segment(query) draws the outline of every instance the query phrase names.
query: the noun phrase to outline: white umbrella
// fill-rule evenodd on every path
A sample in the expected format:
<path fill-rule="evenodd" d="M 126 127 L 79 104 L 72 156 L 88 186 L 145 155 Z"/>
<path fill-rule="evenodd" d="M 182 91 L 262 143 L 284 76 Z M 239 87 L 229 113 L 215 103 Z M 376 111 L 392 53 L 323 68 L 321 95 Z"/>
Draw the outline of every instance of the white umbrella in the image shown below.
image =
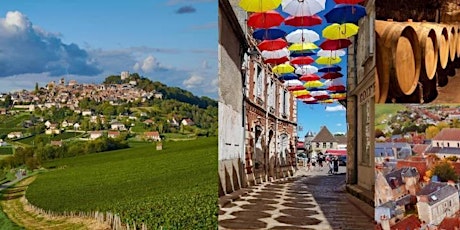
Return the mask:
<path fill-rule="evenodd" d="M 325 9 L 325 6 L 326 0 L 282 0 L 282 10 L 287 13 L 293 16 L 312 16 Z"/>
<path fill-rule="evenodd" d="M 310 65 L 304 65 L 300 67 L 298 67 L 295 71 L 295 73 L 300 75 L 313 74 L 318 72 L 318 68 L 314 66 Z"/>
<path fill-rule="evenodd" d="M 264 50 L 261 54 L 264 59 L 277 59 L 288 56 L 290 55 L 290 51 L 286 48 L 285 48 L 277 50 L 269 51 Z"/>
<path fill-rule="evenodd" d="M 290 33 L 286 36 L 286 40 L 290 43 L 312 43 L 318 41 L 320 38 L 319 34 L 312 30 L 306 29 L 298 29 Z"/>
<path fill-rule="evenodd" d="M 335 50 L 324 50 L 322 49 L 317 52 L 317 56 L 322 57 L 340 57 L 345 55 L 346 53 L 347 52 L 343 49 Z"/>
<path fill-rule="evenodd" d="M 341 79 L 336 78 L 338 79 L 327 80 L 324 82 L 324 86 L 328 87 L 335 86 L 343 85 L 342 81 L 341 80 Z"/>
<path fill-rule="evenodd" d="M 297 85 L 303 86 L 304 83 L 299 80 L 288 80 L 283 83 L 283 85 L 287 87 L 292 86 L 299 86 Z"/>
<path fill-rule="evenodd" d="M 315 97 L 328 95 L 330 94 L 328 92 L 324 90 L 319 90 L 321 91 L 314 91 L 310 92 L 310 95 L 313 97 Z"/>

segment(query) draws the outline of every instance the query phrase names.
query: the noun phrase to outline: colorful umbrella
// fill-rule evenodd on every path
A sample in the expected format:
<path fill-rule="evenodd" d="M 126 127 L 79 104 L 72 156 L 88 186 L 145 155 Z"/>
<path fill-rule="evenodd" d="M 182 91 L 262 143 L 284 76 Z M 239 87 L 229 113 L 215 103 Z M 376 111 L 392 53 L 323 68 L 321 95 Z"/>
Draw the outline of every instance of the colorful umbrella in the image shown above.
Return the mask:
<path fill-rule="evenodd" d="M 303 65 L 305 66 L 298 67 L 295 71 L 295 73 L 300 75 L 313 74 L 318 72 L 318 68 L 314 66 L 310 65 Z"/>
<path fill-rule="evenodd" d="M 246 11 L 251 12 L 262 12 L 276 9 L 281 4 L 281 0 L 242 0 L 239 2 L 239 6 Z"/>
<path fill-rule="evenodd" d="M 339 79 L 331 79 L 333 80 L 329 80 L 325 81 L 324 85 L 327 87 L 339 85 L 342 85 L 342 81 Z"/>
<path fill-rule="evenodd" d="M 271 28 L 267 29 L 258 29 L 254 31 L 253 36 L 255 39 L 260 40 L 272 40 L 284 37 L 285 35 L 286 37 L 286 32 L 278 28 Z"/>
<path fill-rule="evenodd" d="M 337 72 L 342 70 L 342 68 L 340 66 L 336 65 L 328 65 L 330 66 L 326 66 L 319 69 L 318 72 Z"/>
<path fill-rule="evenodd" d="M 269 51 L 262 51 L 262 53 L 261 54 L 264 59 L 279 59 L 283 57 L 286 57 L 290 55 L 290 51 L 286 48 L 282 48 L 284 49 Z"/>
<path fill-rule="evenodd" d="M 313 43 L 295 43 L 288 47 L 290 48 L 287 48 L 291 51 L 307 51 L 319 48 Z"/>
<path fill-rule="evenodd" d="M 312 30 L 306 29 L 298 29 L 290 33 L 286 36 L 286 40 L 290 43 L 312 43 L 319 40 L 320 39 L 319 34 Z"/>
<path fill-rule="evenodd" d="M 320 79 L 320 77 L 315 74 L 305 74 L 307 75 L 302 75 L 299 79 L 299 80 L 308 82 L 311 81 L 319 81 Z"/>
<path fill-rule="evenodd" d="M 332 92 L 344 91 L 346 89 L 344 85 L 334 85 L 327 88 L 327 89 Z"/>
<path fill-rule="evenodd" d="M 301 85 L 294 85 L 292 86 L 288 86 L 288 91 L 298 91 L 305 90 L 305 87 Z"/>
<path fill-rule="evenodd" d="M 282 74 L 278 79 L 283 81 L 292 80 L 296 80 L 300 78 L 295 74 L 293 73 L 285 73 L 287 74 Z"/>
<path fill-rule="evenodd" d="M 310 64 L 314 62 L 314 59 L 312 57 L 308 56 L 304 56 L 300 57 L 296 57 L 291 59 L 290 62 L 291 64 L 302 65 L 306 65 Z"/>
<path fill-rule="evenodd" d="M 330 40 L 328 39 L 324 41 L 320 46 L 323 50 L 336 50 L 345 48 L 352 44 L 350 40 L 346 39 Z"/>
<path fill-rule="evenodd" d="M 332 80 L 333 79 L 341 78 L 344 75 L 338 72 L 329 72 L 325 74 L 321 77 L 324 79 Z"/>
<path fill-rule="evenodd" d="M 306 89 L 315 88 L 319 88 L 323 86 L 324 84 L 321 82 L 317 80 L 318 81 L 309 81 L 304 84 L 304 86 Z"/>
<path fill-rule="evenodd" d="M 259 50 L 264 51 L 264 50 L 269 51 L 278 50 L 287 47 L 288 43 L 283 39 L 281 38 L 277 38 L 279 39 L 271 40 L 265 40 L 258 44 L 258 46 Z"/>
<path fill-rule="evenodd" d="M 299 90 L 292 92 L 293 95 L 297 97 L 303 95 L 308 95 L 311 93 L 304 89 L 303 90 Z"/>
<path fill-rule="evenodd" d="M 275 59 L 266 59 L 265 58 L 264 63 L 268 64 L 272 64 L 276 65 L 284 63 L 290 60 L 289 59 L 288 57 L 281 57 L 283 58 Z"/>
<path fill-rule="evenodd" d="M 317 104 L 317 100 L 315 98 L 311 97 L 309 98 L 302 99 L 300 100 L 307 104 Z"/>
<path fill-rule="evenodd" d="M 320 58 L 316 59 L 316 63 L 318 64 L 327 65 L 336 64 L 341 62 L 341 58 L 339 57 L 318 57 Z"/>
<path fill-rule="evenodd" d="M 325 6 L 326 0 L 282 0 L 282 10 L 287 13 L 293 16 L 311 16 L 325 9 Z"/>
<path fill-rule="evenodd" d="M 295 68 L 289 64 L 280 64 L 272 68 L 272 72 L 275 73 L 279 74 L 290 73 L 294 72 Z"/>
<path fill-rule="evenodd" d="M 342 100 L 346 98 L 346 93 L 334 93 L 330 95 L 331 97 L 331 98 L 339 100 Z"/>
<path fill-rule="evenodd" d="M 304 50 L 302 51 L 291 51 L 291 52 L 290 56 L 293 57 L 300 57 L 309 56 L 316 55 L 316 52 L 315 52 L 311 50 Z"/>
<path fill-rule="evenodd" d="M 255 28 L 268 28 L 276 26 L 279 26 L 284 20 L 283 16 L 279 13 L 277 11 L 271 10 L 270 11 L 254 13 L 249 16 L 247 23 L 248 26 Z"/>
<path fill-rule="evenodd" d="M 304 90 L 306 88 L 304 87 L 302 82 L 299 80 L 288 80 L 284 82 L 283 85 L 286 86 L 302 86 Z"/>
<path fill-rule="evenodd" d="M 327 26 L 322 32 L 322 36 L 325 38 L 335 40 L 348 38 L 357 34 L 359 29 L 360 28 L 356 25 L 351 23 L 347 23 L 341 24 L 334 23 L 334 24 Z"/>
<path fill-rule="evenodd" d="M 318 51 L 316 55 L 322 57 L 340 57 L 345 55 L 346 53 L 346 51 L 342 49 L 338 50 L 324 50 L 322 49 Z"/>
<path fill-rule="evenodd" d="M 321 103 L 330 104 L 334 103 L 336 101 L 333 99 L 323 99 L 322 98 Z"/>
<path fill-rule="evenodd" d="M 324 91 L 315 91 L 310 93 L 311 96 L 318 100 L 320 100 L 329 99 L 330 97 L 328 93 L 329 92 L 322 90 Z"/>
<path fill-rule="evenodd" d="M 316 15 L 312 15 L 314 16 L 297 16 L 299 17 L 293 16 L 289 16 L 289 17 L 285 19 L 285 25 L 288 25 L 298 27 L 302 27 L 318 25 L 322 23 L 322 18 Z"/>
<path fill-rule="evenodd" d="M 309 94 L 303 94 L 305 95 L 300 95 L 295 98 L 299 99 L 307 99 L 313 97 Z"/>
<path fill-rule="evenodd" d="M 358 24 L 358 22 L 362 17 L 366 16 L 366 11 L 365 7 L 359 5 L 353 4 L 338 4 L 332 9 L 327 13 L 324 15 L 328 23 L 351 23 Z"/>

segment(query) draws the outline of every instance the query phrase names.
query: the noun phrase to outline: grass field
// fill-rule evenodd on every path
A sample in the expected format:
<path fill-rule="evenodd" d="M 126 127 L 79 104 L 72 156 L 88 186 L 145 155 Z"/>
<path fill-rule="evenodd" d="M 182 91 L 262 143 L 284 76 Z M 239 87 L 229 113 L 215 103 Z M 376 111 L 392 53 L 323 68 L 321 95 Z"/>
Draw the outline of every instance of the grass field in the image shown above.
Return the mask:
<path fill-rule="evenodd" d="M 375 128 L 384 129 L 386 126 L 386 124 L 380 124 L 382 120 L 387 119 L 390 114 L 395 114 L 399 111 L 404 111 L 408 109 L 403 105 L 401 104 L 375 104 Z"/>
<path fill-rule="evenodd" d="M 46 143 L 50 143 L 52 139 L 53 140 L 65 140 L 70 138 L 74 138 L 76 136 L 78 137 L 82 135 L 81 133 L 77 133 L 71 132 L 72 133 L 64 132 L 55 136 L 44 134 L 40 134 L 38 135 L 42 136 Z M 33 136 L 19 140 L 18 141 L 18 142 L 29 145 L 32 145 L 33 142 L 36 137 L 37 136 Z"/>
<path fill-rule="evenodd" d="M 62 168 L 39 175 L 34 183 L 30 185 L 26 196 L 32 204 L 45 209 L 61 212 L 68 210 L 79 211 L 111 211 L 119 214 L 124 222 L 143 222 L 148 225 L 150 229 L 157 229 L 161 227 L 168 229 L 216 229 L 217 223 L 217 194 L 218 182 L 216 174 L 217 170 L 217 138 L 213 137 L 181 142 L 173 142 L 163 143 L 163 151 L 156 151 L 153 143 L 141 144 L 137 143 L 128 149 L 64 159 L 48 162 L 44 167 Z"/>

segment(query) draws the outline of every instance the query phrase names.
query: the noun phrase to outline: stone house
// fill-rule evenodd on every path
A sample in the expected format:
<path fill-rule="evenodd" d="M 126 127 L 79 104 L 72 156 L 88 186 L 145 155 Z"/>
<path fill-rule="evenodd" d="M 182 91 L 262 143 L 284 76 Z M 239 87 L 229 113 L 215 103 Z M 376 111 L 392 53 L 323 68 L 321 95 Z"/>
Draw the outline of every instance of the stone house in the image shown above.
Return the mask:
<path fill-rule="evenodd" d="M 97 139 L 103 136 L 103 132 L 101 131 L 93 131 L 89 132 L 90 134 L 90 139 L 93 140 Z"/>
<path fill-rule="evenodd" d="M 391 201 L 397 201 L 405 198 L 406 195 L 416 195 L 416 193 L 420 188 L 419 184 L 420 176 L 416 168 L 412 167 L 413 168 L 403 168 L 397 169 L 385 175 L 381 171 L 377 171 L 376 175 L 375 184 L 376 188 L 375 193 L 375 201 L 376 207 L 384 203 Z"/>
<path fill-rule="evenodd" d="M 454 185 L 449 183 L 435 182 L 431 182 L 421 189 L 417 194 L 417 209 L 420 220 L 424 221 L 431 224 L 439 225 L 445 217 L 452 217 L 459 209 L 459 198 L 458 189 Z"/>
<path fill-rule="evenodd" d="M 150 140 L 157 141 L 161 141 L 161 139 L 160 135 L 158 131 L 154 131 L 150 132 L 144 132 L 144 135 L 145 139 Z"/>
<path fill-rule="evenodd" d="M 311 141 L 311 144 L 312 150 L 318 153 L 325 153 L 327 149 L 337 149 L 338 145 L 338 140 L 333 135 L 327 128 L 326 126 L 322 126 L 320 130 L 314 137 Z"/>
<path fill-rule="evenodd" d="M 109 138 L 113 138 L 113 139 L 118 137 L 120 136 L 120 132 L 118 131 L 108 131 L 107 135 L 108 135 Z"/>

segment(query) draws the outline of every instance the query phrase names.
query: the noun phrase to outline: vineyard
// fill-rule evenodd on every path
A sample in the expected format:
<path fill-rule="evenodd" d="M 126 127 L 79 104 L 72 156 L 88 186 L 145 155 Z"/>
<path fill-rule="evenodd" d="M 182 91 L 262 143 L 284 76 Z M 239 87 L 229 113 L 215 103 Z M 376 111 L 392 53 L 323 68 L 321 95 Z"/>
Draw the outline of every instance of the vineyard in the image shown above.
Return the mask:
<path fill-rule="evenodd" d="M 45 167 L 54 169 L 41 175 L 29 186 L 26 196 L 30 203 L 45 210 L 62 213 L 66 211 L 99 211 L 115 213 L 119 215 L 124 223 L 145 223 L 149 229 L 156 229 L 162 227 L 166 229 L 215 229 L 217 225 L 217 193 L 218 183 L 216 174 L 217 170 L 217 138 L 202 138 L 192 141 L 163 143 L 163 151 L 156 151 L 154 144 L 133 144 L 132 148 L 71 158 L 62 159 L 46 163 Z"/>

